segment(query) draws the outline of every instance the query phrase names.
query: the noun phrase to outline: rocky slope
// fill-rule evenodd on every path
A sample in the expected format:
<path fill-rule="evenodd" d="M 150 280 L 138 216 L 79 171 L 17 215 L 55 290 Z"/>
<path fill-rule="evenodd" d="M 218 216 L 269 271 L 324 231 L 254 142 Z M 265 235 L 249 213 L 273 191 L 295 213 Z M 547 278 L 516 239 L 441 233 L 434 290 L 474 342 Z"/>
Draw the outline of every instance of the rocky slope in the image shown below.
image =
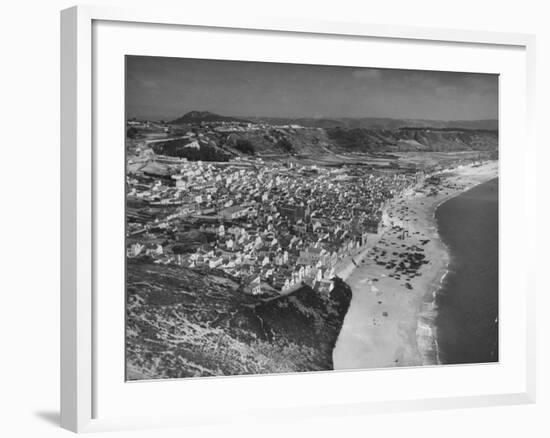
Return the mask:
<path fill-rule="evenodd" d="M 127 270 L 127 313 L 126 326 L 127 380 L 145 379 L 310 371 L 332 369 L 332 352 L 351 298 L 351 291 L 345 283 L 336 278 L 336 286 L 330 294 L 324 296 L 306 286 L 288 295 L 261 299 L 244 293 L 237 282 L 221 273 L 205 275 L 194 270 L 172 266 L 162 266 L 141 261 L 129 260 Z"/>

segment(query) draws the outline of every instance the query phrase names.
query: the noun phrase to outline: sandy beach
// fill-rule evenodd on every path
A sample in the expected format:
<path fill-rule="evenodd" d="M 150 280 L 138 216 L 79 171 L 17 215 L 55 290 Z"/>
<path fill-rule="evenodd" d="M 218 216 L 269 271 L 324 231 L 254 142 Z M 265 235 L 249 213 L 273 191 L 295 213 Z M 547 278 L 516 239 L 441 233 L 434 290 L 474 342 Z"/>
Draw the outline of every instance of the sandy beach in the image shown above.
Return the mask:
<path fill-rule="evenodd" d="M 437 350 L 432 324 L 435 313 L 433 301 L 447 267 L 449 256 L 446 248 L 438 236 L 434 213 L 439 204 L 475 186 L 498 176 L 498 164 L 494 161 L 478 166 L 462 166 L 446 173 L 436 193 L 430 190 L 411 190 L 388 205 L 384 228 L 379 236 L 373 236 L 367 250 L 354 258 L 355 263 L 345 265 L 338 273 L 352 287 L 353 297 L 333 353 L 334 369 L 352 369 L 426 365 L 438 363 Z"/>

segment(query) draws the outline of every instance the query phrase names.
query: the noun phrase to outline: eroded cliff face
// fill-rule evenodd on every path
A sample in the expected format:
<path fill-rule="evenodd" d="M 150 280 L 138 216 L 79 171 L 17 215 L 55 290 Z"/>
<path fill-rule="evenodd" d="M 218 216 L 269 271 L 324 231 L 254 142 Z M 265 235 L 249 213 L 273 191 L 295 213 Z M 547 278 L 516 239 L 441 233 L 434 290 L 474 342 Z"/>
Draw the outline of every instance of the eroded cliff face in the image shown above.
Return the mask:
<path fill-rule="evenodd" d="M 127 376 L 129 380 L 311 371 L 333 369 L 332 352 L 351 299 L 351 290 L 344 282 L 335 278 L 335 288 L 328 294 L 322 294 L 306 286 L 290 294 L 266 299 L 244 293 L 237 282 L 221 273 L 211 271 L 207 274 L 175 266 L 165 266 L 129 260 L 127 270 L 127 311 L 126 328 Z"/>

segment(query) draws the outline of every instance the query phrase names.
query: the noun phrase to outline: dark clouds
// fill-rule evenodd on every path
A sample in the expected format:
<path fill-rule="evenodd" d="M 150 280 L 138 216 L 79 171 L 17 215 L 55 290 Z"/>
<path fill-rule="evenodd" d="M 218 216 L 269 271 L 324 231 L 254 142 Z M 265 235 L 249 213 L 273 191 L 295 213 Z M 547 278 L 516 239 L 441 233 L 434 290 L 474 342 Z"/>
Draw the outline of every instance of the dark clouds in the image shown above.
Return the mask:
<path fill-rule="evenodd" d="M 170 119 L 192 110 L 206 110 L 226 115 L 247 116 L 321 117 L 383 117 L 452 120 L 498 119 L 498 79 L 497 75 L 464 73 L 305 65 L 147 57 L 127 57 L 127 89 L 126 98 L 128 115 L 156 119 Z"/>

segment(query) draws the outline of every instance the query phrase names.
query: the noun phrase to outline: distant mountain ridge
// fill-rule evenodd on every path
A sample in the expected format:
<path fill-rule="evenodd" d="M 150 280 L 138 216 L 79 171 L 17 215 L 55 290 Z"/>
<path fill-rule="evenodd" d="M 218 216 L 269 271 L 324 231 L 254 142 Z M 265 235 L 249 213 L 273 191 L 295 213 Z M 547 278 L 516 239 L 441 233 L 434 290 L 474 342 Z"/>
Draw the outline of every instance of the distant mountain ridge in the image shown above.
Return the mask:
<path fill-rule="evenodd" d="M 470 120 L 453 120 L 405 119 L 373 117 L 354 118 L 350 117 L 332 118 L 315 118 L 299 117 L 295 118 L 275 117 L 237 117 L 221 115 L 207 111 L 201 111 L 193 110 L 168 123 L 176 125 L 187 124 L 198 124 L 202 122 L 248 122 L 263 123 L 275 125 L 288 125 L 295 124 L 307 127 L 320 128 L 334 128 L 338 127 L 350 129 L 362 128 L 367 129 L 374 129 L 393 130 L 403 128 L 465 129 L 472 130 L 498 130 L 498 120 L 494 119 Z"/>
<path fill-rule="evenodd" d="M 260 122 L 283 125 L 290 124 L 296 124 L 307 127 L 324 128 L 331 128 L 340 127 L 350 129 L 360 128 L 369 129 L 376 129 L 393 130 L 403 128 L 430 128 L 441 129 L 448 128 L 478 130 L 498 130 L 498 120 L 494 119 L 472 120 L 452 120 L 448 121 L 440 120 L 418 119 L 401 119 L 369 117 L 363 118 L 351 118 L 347 117 L 339 118 L 264 118 L 260 117 L 256 118 L 253 117 L 248 120 Z"/>

